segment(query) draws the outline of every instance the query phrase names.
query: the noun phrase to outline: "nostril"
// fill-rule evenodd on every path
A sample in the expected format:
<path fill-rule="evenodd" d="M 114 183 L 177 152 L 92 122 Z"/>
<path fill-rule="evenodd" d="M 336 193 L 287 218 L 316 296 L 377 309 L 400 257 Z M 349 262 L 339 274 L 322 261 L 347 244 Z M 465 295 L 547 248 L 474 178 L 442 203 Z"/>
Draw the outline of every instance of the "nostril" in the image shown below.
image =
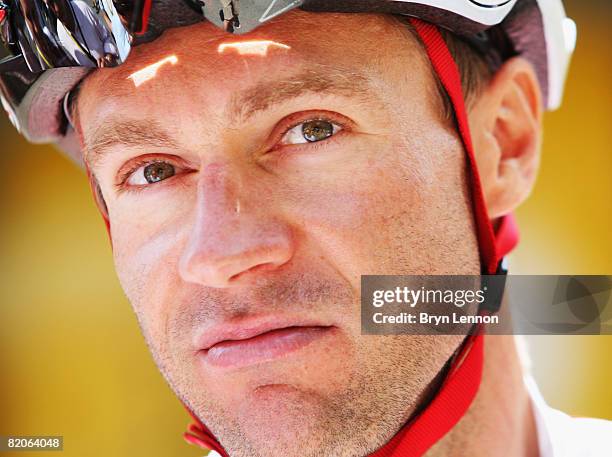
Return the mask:
<path fill-rule="evenodd" d="M 228 281 L 230 283 L 235 282 L 241 279 L 245 276 L 250 274 L 257 273 L 274 270 L 280 266 L 278 264 L 270 262 L 259 264 L 238 273 L 230 277 Z"/>

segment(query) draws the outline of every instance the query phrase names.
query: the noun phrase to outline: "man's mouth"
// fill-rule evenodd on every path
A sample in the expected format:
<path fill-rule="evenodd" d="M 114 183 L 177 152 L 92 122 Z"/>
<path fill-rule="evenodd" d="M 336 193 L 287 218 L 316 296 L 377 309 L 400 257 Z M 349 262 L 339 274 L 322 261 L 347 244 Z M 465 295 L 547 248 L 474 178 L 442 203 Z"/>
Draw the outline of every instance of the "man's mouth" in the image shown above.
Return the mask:
<path fill-rule="evenodd" d="M 200 354 L 203 361 L 207 364 L 221 368 L 237 368 L 271 360 L 285 356 L 329 335 L 336 328 L 331 325 L 323 325 L 312 323 L 288 324 L 272 321 L 251 325 L 223 325 L 212 328 L 200 339 Z"/>

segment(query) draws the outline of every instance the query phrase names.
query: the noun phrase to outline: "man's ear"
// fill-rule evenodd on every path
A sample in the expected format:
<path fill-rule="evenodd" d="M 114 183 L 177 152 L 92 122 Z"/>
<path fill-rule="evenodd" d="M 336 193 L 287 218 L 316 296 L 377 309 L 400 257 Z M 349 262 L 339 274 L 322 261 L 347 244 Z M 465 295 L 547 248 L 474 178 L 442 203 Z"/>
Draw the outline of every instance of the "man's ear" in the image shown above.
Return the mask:
<path fill-rule="evenodd" d="M 541 126 L 543 110 L 541 91 L 535 71 L 531 64 L 523 58 L 516 57 L 509 60 L 502 66 L 472 105 L 469 114 L 469 118 L 476 159 L 485 199 L 490 218 L 494 219 L 511 212 L 526 199 L 534 185 L 539 162 L 541 146 Z"/>

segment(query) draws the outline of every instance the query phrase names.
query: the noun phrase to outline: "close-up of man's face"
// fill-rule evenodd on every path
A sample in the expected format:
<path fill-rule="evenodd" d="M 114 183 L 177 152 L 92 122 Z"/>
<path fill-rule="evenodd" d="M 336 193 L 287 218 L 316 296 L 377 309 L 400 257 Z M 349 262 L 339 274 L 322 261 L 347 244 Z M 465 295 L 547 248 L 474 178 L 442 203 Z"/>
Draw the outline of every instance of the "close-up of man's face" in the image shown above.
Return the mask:
<path fill-rule="evenodd" d="M 405 423 L 463 337 L 459 336 L 397 336 L 375 337 L 361 335 L 359 313 L 360 276 L 364 274 L 479 274 L 480 266 L 466 174 L 465 153 L 451 121 L 445 117 L 433 73 L 420 44 L 406 26 L 389 16 L 292 13 L 242 38 L 232 36 L 206 23 L 168 31 L 157 41 L 135 48 L 124 66 L 98 71 L 83 83 L 78 99 L 78 126 L 88 167 L 100 188 L 107 209 L 116 269 L 156 362 L 175 392 L 221 441 L 232 456 L 277 455 L 356 455 L 376 450 Z M 152 78 L 136 82 L 149 65 L 164 60 Z"/>
<path fill-rule="evenodd" d="M 0 101 L 8 116 L 0 127 L 3 139 L 0 211 L 9 223 L 2 226 L 4 271 L 0 363 L 7 371 L 0 388 L 0 452 L 20 448 L 65 451 L 67 456 L 354 457 L 608 457 L 612 435 L 609 354 L 612 286 L 609 227 L 609 105 L 603 96 L 611 6 L 575 0 L 121 0 L 0 0 Z"/>

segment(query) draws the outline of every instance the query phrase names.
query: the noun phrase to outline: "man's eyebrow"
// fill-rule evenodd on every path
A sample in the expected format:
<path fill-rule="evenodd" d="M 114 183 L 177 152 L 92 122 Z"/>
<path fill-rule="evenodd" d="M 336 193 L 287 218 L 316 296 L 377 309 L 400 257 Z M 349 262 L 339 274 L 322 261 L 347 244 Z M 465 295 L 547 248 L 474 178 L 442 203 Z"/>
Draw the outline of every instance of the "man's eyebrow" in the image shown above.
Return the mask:
<path fill-rule="evenodd" d="M 85 160 L 92 167 L 96 166 L 104 156 L 105 151 L 112 146 L 121 146 L 132 147 L 145 146 L 167 148 L 176 148 L 176 143 L 172 138 L 169 132 L 158 122 L 152 119 L 123 120 L 123 119 L 112 118 L 105 121 L 95 129 L 93 133 L 86 138 L 85 145 Z"/>
<path fill-rule="evenodd" d="M 317 67 L 278 81 L 263 81 L 255 86 L 233 95 L 230 104 L 230 114 L 232 119 L 238 119 L 243 122 L 258 112 L 269 109 L 273 106 L 305 94 L 319 93 L 324 94 L 331 94 L 354 98 L 360 102 L 375 101 L 382 102 L 374 95 L 374 84 L 365 75 L 338 69 L 321 68 Z"/>

